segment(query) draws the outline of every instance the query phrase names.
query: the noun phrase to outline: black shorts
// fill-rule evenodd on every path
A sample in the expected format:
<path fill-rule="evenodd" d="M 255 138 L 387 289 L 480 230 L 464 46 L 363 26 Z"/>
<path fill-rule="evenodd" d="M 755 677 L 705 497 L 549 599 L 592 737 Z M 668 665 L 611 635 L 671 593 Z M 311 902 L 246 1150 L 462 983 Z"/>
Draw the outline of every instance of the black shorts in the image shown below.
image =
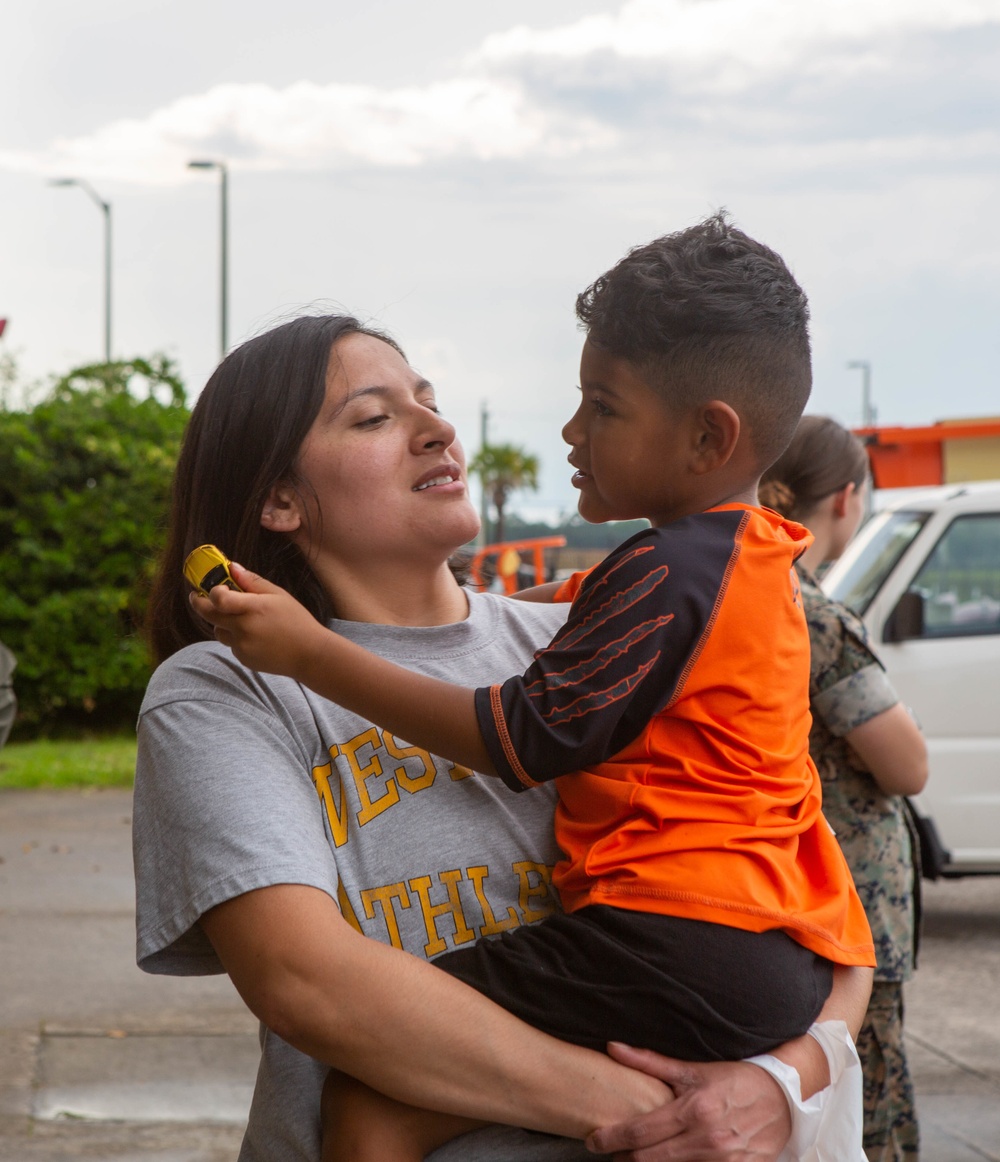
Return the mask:
<path fill-rule="evenodd" d="M 692 1061 L 735 1060 L 761 1053 L 808 1031 L 832 988 L 832 964 L 778 931 L 755 933 L 705 922 L 595 905 L 513 930 L 437 958 L 433 963 L 473 987 L 533 1026 L 563 1040 L 603 1051 L 610 1039 Z"/>

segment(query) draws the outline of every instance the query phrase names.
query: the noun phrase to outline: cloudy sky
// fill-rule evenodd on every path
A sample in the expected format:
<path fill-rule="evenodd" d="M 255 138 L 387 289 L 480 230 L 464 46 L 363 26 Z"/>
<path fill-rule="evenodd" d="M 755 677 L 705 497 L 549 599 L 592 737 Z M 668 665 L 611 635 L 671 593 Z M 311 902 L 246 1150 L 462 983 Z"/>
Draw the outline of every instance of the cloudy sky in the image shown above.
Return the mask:
<path fill-rule="evenodd" d="M 816 383 L 811 409 L 859 423 L 862 377 L 846 363 L 868 359 L 880 422 L 918 424 L 947 417 L 1000 414 L 1000 243 L 993 219 L 1000 201 L 1000 0 L 509 0 L 503 5 L 325 0 L 36 0 L 6 7 L 0 26 L 0 316 L 10 320 L 2 342 L 30 381 L 101 356 L 102 347 L 102 216 L 81 190 L 50 187 L 50 178 L 86 179 L 114 208 L 114 354 L 170 353 L 194 396 L 218 358 L 218 176 L 188 170 L 191 158 L 225 159 L 230 173 L 231 343 L 304 309 L 343 307 L 391 330 L 438 390 L 469 448 L 477 446 L 484 403 L 492 439 L 523 443 L 543 460 L 543 487 L 532 503 L 552 512 L 575 504 L 558 429 L 573 409 L 580 338 L 573 317 L 574 295 L 630 247 L 727 206 L 740 226 L 782 251 L 812 300 Z"/>

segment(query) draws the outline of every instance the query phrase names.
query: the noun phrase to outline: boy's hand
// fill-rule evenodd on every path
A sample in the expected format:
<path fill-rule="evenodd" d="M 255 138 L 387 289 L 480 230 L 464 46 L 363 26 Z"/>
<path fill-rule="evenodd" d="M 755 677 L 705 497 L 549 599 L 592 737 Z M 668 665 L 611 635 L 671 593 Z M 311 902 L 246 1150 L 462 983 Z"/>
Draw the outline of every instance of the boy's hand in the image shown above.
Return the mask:
<path fill-rule="evenodd" d="M 195 612 L 214 627 L 218 640 L 230 647 L 238 659 L 250 669 L 304 680 L 309 660 L 318 644 L 329 632 L 290 594 L 232 561 L 230 570 L 243 592 L 237 592 L 223 585 L 216 585 L 205 598 L 193 591 L 189 598 Z"/>

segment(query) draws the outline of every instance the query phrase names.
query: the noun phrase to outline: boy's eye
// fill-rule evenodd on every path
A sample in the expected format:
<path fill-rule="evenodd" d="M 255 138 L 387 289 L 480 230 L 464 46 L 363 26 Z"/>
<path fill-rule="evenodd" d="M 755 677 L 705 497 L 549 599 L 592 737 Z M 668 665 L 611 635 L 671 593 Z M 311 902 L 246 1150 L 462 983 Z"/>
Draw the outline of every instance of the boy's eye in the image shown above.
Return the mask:
<path fill-rule="evenodd" d="M 611 408 L 599 398 L 596 398 L 591 402 L 595 412 L 598 416 L 609 416 L 613 414 Z"/>

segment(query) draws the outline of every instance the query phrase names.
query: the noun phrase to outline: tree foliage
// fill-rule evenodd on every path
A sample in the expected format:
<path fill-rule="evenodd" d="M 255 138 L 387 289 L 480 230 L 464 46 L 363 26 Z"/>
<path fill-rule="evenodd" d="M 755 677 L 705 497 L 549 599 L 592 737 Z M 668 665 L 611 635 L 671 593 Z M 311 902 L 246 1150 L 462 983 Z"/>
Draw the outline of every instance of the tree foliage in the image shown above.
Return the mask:
<path fill-rule="evenodd" d="M 496 526 L 492 539 L 497 542 L 502 541 L 505 535 L 505 508 L 510 495 L 514 490 L 525 489 L 538 490 L 539 461 L 537 457 L 518 446 L 510 444 L 484 444 L 470 463 L 470 471 L 478 476 L 486 493 L 490 498 L 496 511 Z"/>
<path fill-rule="evenodd" d="M 16 690 L 19 702 L 21 731 L 86 721 L 101 725 L 122 725 L 134 717 L 149 673 L 149 659 L 140 631 L 156 556 L 163 538 L 171 477 L 187 415 L 183 386 L 170 360 L 163 356 L 77 368 L 56 382 L 46 398 L 29 410 L 0 412 L 0 637 L 17 655 Z"/>

